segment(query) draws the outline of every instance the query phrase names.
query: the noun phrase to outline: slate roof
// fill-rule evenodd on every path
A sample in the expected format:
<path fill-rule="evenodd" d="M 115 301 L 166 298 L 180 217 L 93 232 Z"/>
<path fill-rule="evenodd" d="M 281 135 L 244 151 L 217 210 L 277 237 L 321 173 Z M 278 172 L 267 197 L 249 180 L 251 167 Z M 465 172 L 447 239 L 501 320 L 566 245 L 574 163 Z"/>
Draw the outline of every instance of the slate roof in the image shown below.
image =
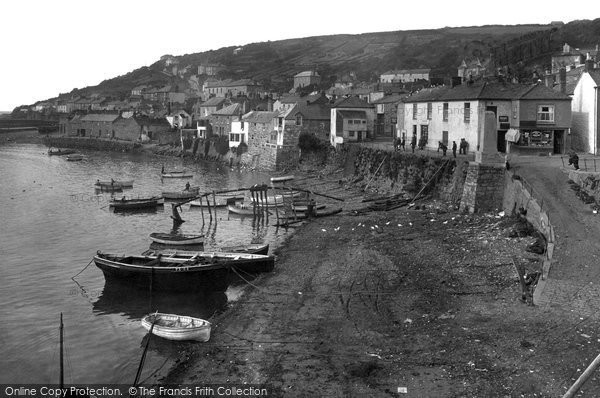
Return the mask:
<path fill-rule="evenodd" d="M 336 112 L 338 113 L 338 114 L 347 119 L 349 118 L 352 119 L 366 119 L 366 112 L 364 111 L 353 111 L 341 110 Z"/>
<path fill-rule="evenodd" d="M 352 97 L 342 98 L 336 101 L 332 106 L 332 108 L 372 108 L 372 105 L 355 96 L 350 96 Z"/>
<path fill-rule="evenodd" d="M 406 103 L 423 102 L 448 101 L 478 100 L 569 100 L 569 96 L 549 88 L 542 84 L 532 85 L 505 83 L 479 83 L 475 84 L 464 84 L 451 88 L 446 86 L 424 89 L 404 99 Z"/>
<path fill-rule="evenodd" d="M 396 103 L 400 102 L 409 95 L 407 94 L 391 94 L 393 95 L 388 95 L 381 98 L 371 103 L 374 104 L 381 104 Z"/>
<path fill-rule="evenodd" d="M 213 97 L 204 102 L 205 103 L 200 104 L 200 107 L 209 107 L 218 106 L 222 104 L 226 101 L 226 98 L 222 97 Z"/>
<path fill-rule="evenodd" d="M 410 69 L 392 70 L 382 73 L 382 75 L 390 75 L 403 74 L 407 74 L 411 73 L 412 74 L 417 74 L 428 73 L 432 70 L 430 69 L 423 68 L 419 69 Z"/>
<path fill-rule="evenodd" d="M 269 123 L 275 118 L 279 116 L 280 112 L 258 111 L 252 111 L 243 116 L 243 121 L 253 123 L 260 123 L 262 124 Z"/>
<path fill-rule="evenodd" d="M 286 119 L 294 119 L 299 112 L 305 120 L 330 120 L 330 109 L 327 105 L 315 104 L 309 105 L 305 103 L 297 103 L 290 109 L 288 111 L 285 116 Z"/>
<path fill-rule="evenodd" d="M 83 122 L 112 122 L 116 119 L 119 118 L 119 114 L 88 114 L 79 119 Z"/>
<path fill-rule="evenodd" d="M 229 105 L 217 111 L 212 113 L 212 116 L 235 116 L 240 114 L 241 112 L 241 106 L 238 102 L 233 104 Z"/>

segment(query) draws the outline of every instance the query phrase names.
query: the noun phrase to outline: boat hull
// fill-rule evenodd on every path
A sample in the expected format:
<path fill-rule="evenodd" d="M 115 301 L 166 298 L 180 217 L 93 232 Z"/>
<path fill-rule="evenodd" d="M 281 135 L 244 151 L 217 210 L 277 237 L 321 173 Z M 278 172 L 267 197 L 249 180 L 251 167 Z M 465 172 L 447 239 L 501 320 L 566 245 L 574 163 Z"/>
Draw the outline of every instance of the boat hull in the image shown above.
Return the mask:
<path fill-rule="evenodd" d="M 198 196 L 199 190 L 199 188 L 195 189 L 186 190 L 178 191 L 164 191 L 162 192 L 162 196 L 164 199 L 171 200 L 186 199 L 190 199 L 195 197 Z"/>
<path fill-rule="evenodd" d="M 105 258 L 97 254 L 94 258 L 95 264 L 103 273 L 106 280 L 118 280 L 141 288 L 164 291 L 190 292 L 203 290 L 222 291 L 227 289 L 230 269 L 222 264 L 211 266 L 183 266 L 179 267 L 143 266 L 136 266 Z"/>
<path fill-rule="evenodd" d="M 148 331 L 152 330 L 152 334 L 169 340 L 182 341 L 191 340 L 203 342 L 209 342 L 211 330 L 211 323 L 203 319 L 186 316 L 182 316 L 174 314 L 166 314 L 159 313 L 155 314 L 149 314 L 143 317 L 141 322 L 143 327 Z"/>
<path fill-rule="evenodd" d="M 112 207 L 115 211 L 140 210 L 147 209 L 152 210 L 156 209 L 159 205 L 163 205 L 158 198 L 152 198 L 150 199 L 130 199 L 125 201 L 116 199 L 111 201 L 108 206 Z"/>
<path fill-rule="evenodd" d="M 192 178 L 193 176 L 193 174 L 192 173 L 184 172 L 170 172 L 168 173 L 162 173 L 161 176 L 163 178 Z"/>
<path fill-rule="evenodd" d="M 133 188 L 133 186 L 134 180 L 115 180 L 114 182 L 108 181 L 97 181 L 94 186 L 100 187 L 104 187 L 119 186 L 125 188 Z"/>
<path fill-rule="evenodd" d="M 177 235 L 161 233 L 150 233 L 150 238 L 153 242 L 162 244 L 167 245 L 174 245 L 178 246 L 187 245 L 196 245 L 203 244 L 204 240 L 204 235 Z"/>

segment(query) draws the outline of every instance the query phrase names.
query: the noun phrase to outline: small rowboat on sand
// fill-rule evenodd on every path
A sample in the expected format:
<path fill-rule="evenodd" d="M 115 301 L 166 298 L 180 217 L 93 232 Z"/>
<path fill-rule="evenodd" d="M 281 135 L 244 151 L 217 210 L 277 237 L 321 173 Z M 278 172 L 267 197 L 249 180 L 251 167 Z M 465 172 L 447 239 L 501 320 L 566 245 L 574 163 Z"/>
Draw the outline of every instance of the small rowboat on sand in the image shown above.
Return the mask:
<path fill-rule="evenodd" d="M 166 339 L 179 341 L 188 340 L 193 340 L 202 342 L 206 342 L 210 339 L 211 323 L 205 320 L 198 318 L 173 314 L 156 313 L 150 314 L 143 317 L 141 322 L 143 327 L 150 332 L 151 328 L 153 334 Z"/>
<path fill-rule="evenodd" d="M 48 155 L 52 156 L 53 155 L 57 155 L 59 156 L 73 154 L 77 151 L 73 150 L 67 149 L 58 149 L 54 150 L 50 149 L 48 151 Z"/>
<path fill-rule="evenodd" d="M 83 160 L 83 155 L 79 154 L 70 154 L 72 155 L 68 155 L 66 158 L 67 161 L 79 161 Z"/>
<path fill-rule="evenodd" d="M 150 234 L 150 237 L 153 242 L 162 244 L 171 245 L 194 245 L 203 244 L 204 240 L 204 235 L 178 234 L 162 233 L 156 232 Z"/>
<path fill-rule="evenodd" d="M 283 176 L 275 177 L 271 177 L 270 180 L 273 183 L 282 183 L 293 180 L 295 177 L 292 175 L 288 175 L 290 176 Z"/>

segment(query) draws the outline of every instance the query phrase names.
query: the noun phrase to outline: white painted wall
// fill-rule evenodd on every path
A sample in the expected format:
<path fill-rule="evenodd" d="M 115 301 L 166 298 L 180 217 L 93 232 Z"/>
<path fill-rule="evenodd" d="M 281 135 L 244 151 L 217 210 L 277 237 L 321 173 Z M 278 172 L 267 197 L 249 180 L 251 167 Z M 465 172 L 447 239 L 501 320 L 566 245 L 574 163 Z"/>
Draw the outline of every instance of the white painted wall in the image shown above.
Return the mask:
<path fill-rule="evenodd" d="M 598 90 L 594 81 L 587 73 L 583 73 L 578 83 L 575 88 L 573 98 L 571 103 L 572 117 L 572 127 L 571 129 L 573 149 L 594 154 L 598 152 L 596 148 L 599 146 L 599 140 L 596 122 L 598 118 Z"/>

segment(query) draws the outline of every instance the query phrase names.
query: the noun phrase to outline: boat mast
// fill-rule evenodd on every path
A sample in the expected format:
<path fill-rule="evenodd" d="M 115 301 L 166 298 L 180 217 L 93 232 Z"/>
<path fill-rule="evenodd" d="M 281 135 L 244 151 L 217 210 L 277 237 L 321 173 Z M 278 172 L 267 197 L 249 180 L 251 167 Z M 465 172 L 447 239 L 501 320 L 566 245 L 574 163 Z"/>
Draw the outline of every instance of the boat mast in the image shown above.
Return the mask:
<path fill-rule="evenodd" d="M 60 335 L 60 340 L 59 338 L 60 346 L 60 355 L 59 353 L 60 361 L 60 367 L 59 386 L 61 390 L 63 389 L 64 385 L 64 374 L 63 353 L 63 332 L 64 328 L 63 321 L 63 315 L 61 311 L 60 316 L 60 329 L 59 327 Z"/>

